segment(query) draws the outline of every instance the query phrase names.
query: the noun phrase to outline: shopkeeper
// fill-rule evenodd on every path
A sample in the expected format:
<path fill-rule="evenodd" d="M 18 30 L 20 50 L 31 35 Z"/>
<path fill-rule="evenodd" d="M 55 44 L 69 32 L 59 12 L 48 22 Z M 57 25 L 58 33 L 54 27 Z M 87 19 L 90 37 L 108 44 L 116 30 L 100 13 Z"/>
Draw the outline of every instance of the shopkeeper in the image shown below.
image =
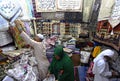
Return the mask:
<path fill-rule="evenodd" d="M 22 37 L 24 41 L 32 47 L 33 47 L 34 51 L 34 54 L 36 59 L 38 63 L 39 76 L 38 76 L 40 80 L 40 81 L 44 79 L 46 76 L 48 71 L 49 63 L 49 62 L 46 56 L 46 48 L 44 43 L 42 42 L 40 41 L 42 41 L 44 37 L 40 34 L 38 34 L 35 38 L 35 40 L 31 39 L 21 28 L 22 25 L 23 27 L 23 23 L 19 20 L 16 20 L 15 23 L 17 27 L 20 27 L 18 28 L 20 32 L 20 36 Z"/>

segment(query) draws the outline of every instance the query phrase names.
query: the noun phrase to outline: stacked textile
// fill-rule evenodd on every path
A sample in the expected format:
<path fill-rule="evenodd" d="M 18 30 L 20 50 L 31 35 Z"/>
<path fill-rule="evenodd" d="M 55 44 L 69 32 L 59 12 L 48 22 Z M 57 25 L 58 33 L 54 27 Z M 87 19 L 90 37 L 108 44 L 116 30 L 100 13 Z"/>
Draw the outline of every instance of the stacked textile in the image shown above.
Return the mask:
<path fill-rule="evenodd" d="M 52 60 L 54 52 L 54 47 L 52 47 L 46 50 L 46 55 L 50 63 L 52 62 Z"/>
<path fill-rule="evenodd" d="M 13 40 L 9 33 L 7 32 L 0 32 L 0 47 L 11 43 L 12 41 L 13 43 Z"/>

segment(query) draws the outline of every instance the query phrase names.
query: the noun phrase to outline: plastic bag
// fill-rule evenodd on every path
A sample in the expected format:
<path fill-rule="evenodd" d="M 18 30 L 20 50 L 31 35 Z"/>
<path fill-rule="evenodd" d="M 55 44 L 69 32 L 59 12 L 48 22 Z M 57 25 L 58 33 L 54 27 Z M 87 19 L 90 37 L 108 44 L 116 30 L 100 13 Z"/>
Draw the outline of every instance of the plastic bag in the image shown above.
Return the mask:
<path fill-rule="evenodd" d="M 43 81 L 55 81 L 55 76 L 54 75 L 50 75 L 49 77 L 44 79 Z"/>
<path fill-rule="evenodd" d="M 21 81 L 37 81 L 37 78 L 34 72 L 33 73 L 33 68 L 30 66 L 28 66 L 27 69 L 27 74 L 26 74 L 24 79 Z"/>

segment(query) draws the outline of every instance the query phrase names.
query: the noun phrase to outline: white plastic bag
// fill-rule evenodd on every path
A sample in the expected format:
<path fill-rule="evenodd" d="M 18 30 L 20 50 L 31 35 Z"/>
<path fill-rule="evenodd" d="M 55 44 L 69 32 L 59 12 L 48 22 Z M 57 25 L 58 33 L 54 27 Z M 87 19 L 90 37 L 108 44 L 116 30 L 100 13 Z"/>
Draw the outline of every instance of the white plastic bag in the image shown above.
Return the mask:
<path fill-rule="evenodd" d="M 1 81 L 14 81 L 14 79 L 8 76 L 7 76 Z"/>
<path fill-rule="evenodd" d="M 27 75 L 26 73 L 25 78 L 21 81 L 37 81 L 37 79 L 35 73 L 33 72 L 33 68 L 30 66 L 28 66 L 27 69 Z"/>
<path fill-rule="evenodd" d="M 55 81 L 55 76 L 54 75 L 50 75 L 49 77 L 44 79 L 43 81 Z"/>
<path fill-rule="evenodd" d="M 81 63 L 88 63 L 90 56 L 90 52 L 85 51 L 81 51 L 80 55 L 81 53 L 81 58 L 80 59 Z"/>

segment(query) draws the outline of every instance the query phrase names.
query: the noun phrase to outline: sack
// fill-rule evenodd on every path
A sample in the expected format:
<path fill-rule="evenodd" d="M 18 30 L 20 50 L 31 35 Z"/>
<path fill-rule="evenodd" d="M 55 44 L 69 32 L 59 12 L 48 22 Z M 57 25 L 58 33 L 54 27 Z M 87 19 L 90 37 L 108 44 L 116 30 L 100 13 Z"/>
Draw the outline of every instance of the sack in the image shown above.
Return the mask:
<path fill-rule="evenodd" d="M 81 63 L 88 63 L 90 56 L 91 53 L 86 51 L 81 51 L 80 55 L 81 53 L 81 58 L 80 59 Z"/>
<path fill-rule="evenodd" d="M 43 81 L 55 81 L 55 76 L 54 75 L 50 75 L 49 77 L 44 79 Z"/>

